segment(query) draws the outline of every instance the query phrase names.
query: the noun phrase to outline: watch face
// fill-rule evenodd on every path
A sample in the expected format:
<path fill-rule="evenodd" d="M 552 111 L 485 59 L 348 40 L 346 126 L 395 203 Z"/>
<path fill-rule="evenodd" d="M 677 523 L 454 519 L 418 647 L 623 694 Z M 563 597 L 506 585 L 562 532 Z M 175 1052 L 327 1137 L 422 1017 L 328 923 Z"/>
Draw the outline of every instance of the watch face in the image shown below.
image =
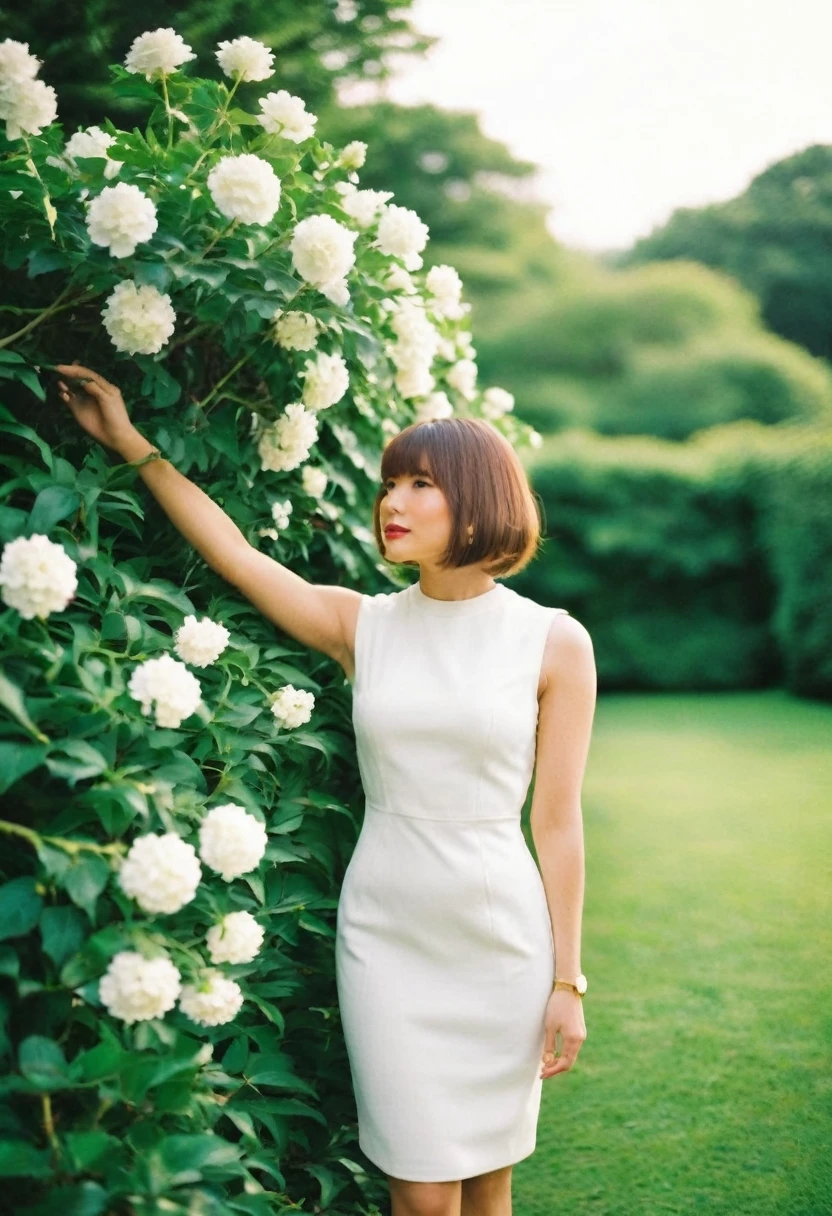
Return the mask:
<path fill-rule="evenodd" d="M 586 992 L 588 986 L 588 982 L 585 976 L 582 974 L 576 978 L 575 984 L 580 994 L 582 994 Z"/>

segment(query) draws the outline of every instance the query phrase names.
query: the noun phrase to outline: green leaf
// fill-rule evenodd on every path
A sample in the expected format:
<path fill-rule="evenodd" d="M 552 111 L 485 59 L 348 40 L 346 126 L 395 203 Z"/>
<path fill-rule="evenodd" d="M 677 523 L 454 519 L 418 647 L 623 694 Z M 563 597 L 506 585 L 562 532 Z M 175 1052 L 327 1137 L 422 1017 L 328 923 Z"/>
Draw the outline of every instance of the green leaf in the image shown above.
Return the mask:
<path fill-rule="evenodd" d="M 92 1130 L 93 1131 L 69 1132 L 66 1136 L 66 1143 L 74 1168 L 79 1172 L 88 1170 L 108 1154 L 118 1154 L 121 1149 L 121 1142 L 116 1138 L 102 1131 Z"/>
<path fill-rule="evenodd" d="M 24 876 L 13 880 L 0 887 L 0 941 L 28 933 L 38 922 L 42 907 L 42 898 L 37 892 L 34 878 Z"/>
<path fill-rule="evenodd" d="M 81 502 L 81 496 L 77 489 L 62 485 L 48 486 L 37 494 L 29 519 L 30 536 L 36 533 L 48 535 L 56 523 L 74 513 Z"/>
<path fill-rule="evenodd" d="M 68 1066 L 60 1047 L 54 1040 L 38 1035 L 32 1035 L 22 1041 L 18 1055 L 18 1067 L 25 1078 L 39 1089 L 46 1090 L 61 1088 L 70 1083 Z"/>
<path fill-rule="evenodd" d="M 7 677 L 4 673 L 0 670 L 0 703 L 12 716 L 32 733 L 46 742 L 46 737 L 42 735 L 26 709 L 22 690 Z"/>
<path fill-rule="evenodd" d="M 29 1216 L 99 1216 L 103 1212 L 110 1210 L 108 1192 L 102 1187 L 90 1179 L 76 1184 L 60 1187 L 50 1191 L 46 1199 L 27 1210 Z"/>
<path fill-rule="evenodd" d="M 19 958 L 15 948 L 5 945 L 0 947 L 0 977 L 4 977 L 16 980 L 19 973 Z"/>
<path fill-rule="evenodd" d="M 63 877 L 63 884 L 73 902 L 87 913 L 91 920 L 94 920 L 96 901 L 107 884 L 111 873 L 109 864 L 101 857 L 93 855 L 75 859 Z"/>
<path fill-rule="evenodd" d="M 66 780 L 73 788 L 78 781 L 97 776 L 106 771 L 109 766 L 107 758 L 90 743 L 83 739 L 69 738 L 56 743 L 44 760 L 51 774 Z M 83 682 L 85 668 L 79 668 L 79 676 Z M 56 758 L 60 756 L 68 757 L 65 759 Z"/>
<path fill-rule="evenodd" d="M 66 960 L 80 949 L 86 935 L 86 923 L 82 915 L 76 908 L 64 906 L 44 908 L 40 918 L 40 927 L 44 952 L 50 957 L 57 967 L 61 967 Z"/>
<path fill-rule="evenodd" d="M 22 777 L 42 765 L 47 750 L 45 746 L 32 744 L 16 744 L 4 742 L 0 742 L 0 793 L 4 793 Z"/>
<path fill-rule="evenodd" d="M 49 1153 L 37 1149 L 26 1141 L 5 1139 L 0 1142 L 0 1177 L 29 1177 L 35 1179 L 49 1178 L 52 1172 Z"/>
<path fill-rule="evenodd" d="M 24 384 L 35 395 L 42 401 L 45 401 L 45 391 L 36 372 L 32 369 L 27 367 L 12 367 L 0 364 L 0 378 L 4 378 L 18 381 Z"/>

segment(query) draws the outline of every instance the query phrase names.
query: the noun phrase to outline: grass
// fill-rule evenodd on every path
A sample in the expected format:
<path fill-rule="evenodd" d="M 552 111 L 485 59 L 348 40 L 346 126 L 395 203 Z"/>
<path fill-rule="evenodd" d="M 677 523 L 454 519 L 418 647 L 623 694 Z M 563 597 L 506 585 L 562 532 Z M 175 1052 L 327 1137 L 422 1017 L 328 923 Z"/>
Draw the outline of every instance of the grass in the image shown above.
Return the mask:
<path fill-rule="evenodd" d="M 819 1216 L 832 1213 L 832 706 L 797 700 L 778 691 L 752 694 L 608 696 L 599 700 L 583 797 L 587 866 L 581 961 L 590 983 L 584 1006 L 588 1035 L 573 1070 L 544 1082 L 536 1152 L 514 1168 L 514 1216 L 634 1216 L 660 1214 Z"/>

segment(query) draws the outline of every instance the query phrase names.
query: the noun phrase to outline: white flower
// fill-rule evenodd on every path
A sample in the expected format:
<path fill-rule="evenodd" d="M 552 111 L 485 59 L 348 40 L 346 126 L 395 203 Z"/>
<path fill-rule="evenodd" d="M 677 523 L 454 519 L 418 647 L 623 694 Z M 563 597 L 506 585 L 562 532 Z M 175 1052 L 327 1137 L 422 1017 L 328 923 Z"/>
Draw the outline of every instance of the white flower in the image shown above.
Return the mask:
<path fill-rule="evenodd" d="M 7 38 L 0 43 L 0 88 L 12 84 L 18 84 L 30 80 L 34 80 L 42 63 L 38 58 L 29 52 L 29 44 Z"/>
<path fill-rule="evenodd" d="M 276 541 L 279 536 L 279 534 L 276 529 L 270 527 L 266 528 L 262 528 L 258 530 L 258 535 L 262 537 L 268 537 Z"/>
<path fill-rule="evenodd" d="M 155 700 L 155 722 L 159 727 L 176 728 L 197 709 L 201 701 L 201 689 L 198 679 L 181 663 L 168 654 L 164 654 L 157 658 L 146 660 L 135 669 L 128 684 L 128 692 L 132 698 L 141 702 L 142 714 L 148 715 Z"/>
<path fill-rule="evenodd" d="M 291 500 L 287 499 L 281 502 L 276 502 L 272 504 L 271 511 L 272 517 L 277 527 L 282 530 L 288 528 L 290 522 L 289 517 L 293 509 L 293 505 Z"/>
<path fill-rule="evenodd" d="M 271 221 L 279 207 L 281 192 L 281 183 L 270 164 L 260 157 L 248 152 L 237 155 L 228 155 L 221 158 L 208 175 L 207 184 L 216 208 L 229 219 L 237 219 L 246 224 L 266 225 Z"/>
<path fill-rule="evenodd" d="M 443 359 L 449 362 L 455 362 L 457 357 L 457 348 L 452 340 L 445 338 L 440 338 L 437 349 L 438 355 Z"/>
<path fill-rule="evenodd" d="M 463 359 L 454 364 L 448 371 L 446 377 L 449 384 L 468 400 L 472 400 L 475 395 L 475 389 L 477 374 L 477 366 L 471 359 Z"/>
<path fill-rule="evenodd" d="M 115 141 L 115 137 L 96 126 L 91 126 L 85 130 L 78 130 L 66 143 L 64 153 L 71 167 L 75 168 L 75 157 L 104 158 L 106 161 L 104 172 L 105 178 L 110 179 L 116 176 L 122 167 L 124 162 L 109 159 L 107 148 Z"/>
<path fill-rule="evenodd" d="M 483 394 L 481 410 L 483 417 L 493 420 L 513 410 L 515 402 L 514 396 L 506 390 L 496 386 L 490 388 Z"/>
<path fill-rule="evenodd" d="M 215 54 L 222 71 L 231 78 L 238 76 L 244 82 L 262 81 L 273 74 L 274 53 L 261 42 L 246 36 L 242 36 L 230 41 L 221 41 Z"/>
<path fill-rule="evenodd" d="M 25 79 L 21 81 L 0 84 L 0 116 L 6 119 L 6 136 L 10 141 L 22 138 L 24 134 L 39 135 L 44 127 L 48 126 L 55 120 L 57 113 L 57 100 L 54 88 L 37 79 Z"/>
<path fill-rule="evenodd" d="M 424 363 L 429 367 L 436 355 L 440 339 L 437 330 L 430 322 L 420 301 L 405 299 L 396 304 L 391 320 L 391 326 L 397 337 L 397 341 L 390 350 L 390 355 L 397 367 L 401 368 L 417 362 Z"/>
<path fill-rule="evenodd" d="M 327 215 L 313 215 L 299 222 L 296 226 L 289 246 L 292 256 L 294 270 L 305 280 L 319 289 L 344 278 L 355 262 L 354 243 L 358 235 Z"/>
<path fill-rule="evenodd" d="M 300 311 L 294 311 L 284 312 L 278 309 L 274 314 L 276 342 L 285 349 L 310 350 L 316 346 L 318 332 L 318 325 L 316 319 L 310 314 Z"/>
<path fill-rule="evenodd" d="M 193 846 L 184 841 L 173 831 L 162 835 L 148 834 L 137 838 L 133 843 L 118 873 L 118 883 L 127 895 L 135 900 L 144 911 L 153 914 L 169 914 L 175 912 L 194 899 L 201 877 L 201 868 Z"/>
<path fill-rule="evenodd" d="M 457 272 L 452 266 L 442 264 L 431 268 L 426 277 L 426 287 L 432 298 L 428 301 L 431 311 L 443 317 L 454 319 L 460 319 L 467 310 L 461 303 L 462 282 Z"/>
<path fill-rule="evenodd" d="M 113 257 L 124 257 L 132 255 L 137 245 L 150 240 L 158 225 L 156 209 L 152 201 L 136 185 L 120 182 L 113 186 L 104 188 L 99 196 L 90 203 L 86 219 L 86 224 L 91 241 L 97 245 L 108 247 Z"/>
<path fill-rule="evenodd" d="M 207 934 L 207 942 L 210 958 L 213 963 L 245 964 L 252 961 L 260 951 L 265 935 L 264 929 L 248 911 L 238 911 L 227 914 L 216 924 L 211 927 Z"/>
<path fill-rule="evenodd" d="M 101 313 L 104 327 L 117 350 L 131 354 L 155 354 L 167 343 L 174 331 L 176 318 L 169 296 L 160 292 L 151 285 L 137 286 L 133 279 L 118 283 L 108 298 Z"/>
<path fill-rule="evenodd" d="M 415 421 L 421 422 L 453 416 L 453 407 L 446 393 L 439 391 L 431 394 L 422 402 L 418 403 L 416 412 Z"/>
<path fill-rule="evenodd" d="M 543 442 L 543 437 L 541 433 L 535 430 L 531 430 L 527 436 L 529 444 L 534 448 L 539 448 Z"/>
<path fill-rule="evenodd" d="M 457 350 L 465 359 L 474 359 L 476 356 L 476 351 L 472 344 L 472 334 L 468 331 L 462 331 L 457 336 Z"/>
<path fill-rule="evenodd" d="M 310 465 L 305 465 L 302 472 L 302 483 L 304 491 L 311 496 L 320 498 L 324 494 L 328 481 L 327 475 L 322 469 L 314 467 Z"/>
<path fill-rule="evenodd" d="M 177 33 L 170 26 L 143 33 L 135 38 L 125 58 L 125 66 L 128 72 L 144 74 L 149 81 L 153 76 L 168 75 L 176 71 L 182 64 L 196 58 L 191 49 Z"/>
<path fill-rule="evenodd" d="M 225 882 L 256 869 L 262 859 L 267 843 L 267 834 L 263 824 L 243 808 L 231 802 L 212 809 L 206 816 L 199 829 L 199 854 L 207 866 L 221 875 Z"/>
<path fill-rule="evenodd" d="M 179 1007 L 191 1020 L 203 1026 L 214 1026 L 224 1024 L 234 1019 L 243 1004 L 242 990 L 238 984 L 215 971 L 207 971 L 196 985 L 183 985 L 181 992 Z"/>
<path fill-rule="evenodd" d="M 415 211 L 393 204 L 388 204 L 378 226 L 377 244 L 383 253 L 403 258 L 407 270 L 418 269 L 423 262 L 419 255 L 426 245 L 429 231 L 428 226 L 423 223 Z"/>
<path fill-rule="evenodd" d="M 180 973 L 170 960 L 164 957 L 149 959 L 134 951 L 121 951 L 112 958 L 106 972 L 99 982 L 99 997 L 109 1013 L 130 1025 L 135 1022 L 158 1018 L 174 1007 L 180 992 Z"/>
<path fill-rule="evenodd" d="M 334 280 L 330 283 L 322 286 L 318 289 L 328 300 L 337 306 L 344 306 L 348 303 L 350 298 L 347 283 L 345 279 Z"/>
<path fill-rule="evenodd" d="M 64 610 L 75 595 L 77 588 L 76 563 L 66 552 L 61 544 L 50 541 L 44 534 L 35 534 L 30 537 L 18 537 L 5 545 L 0 560 L 0 595 L 6 605 L 14 609 L 25 619 L 45 619 L 50 613 Z"/>
<path fill-rule="evenodd" d="M 415 282 L 409 272 L 396 262 L 390 268 L 385 278 L 384 283 L 389 290 L 396 291 L 401 291 L 407 294 L 413 294 L 417 290 Z"/>
<path fill-rule="evenodd" d="M 279 90 L 259 99 L 259 105 L 264 113 L 256 118 L 268 133 L 279 135 L 298 144 L 311 137 L 314 133 L 317 117 L 306 111 L 304 100 L 283 90 Z"/>
<path fill-rule="evenodd" d="M 375 222 L 379 212 L 393 196 L 392 192 L 366 189 L 352 191 L 344 195 L 341 204 L 342 209 L 362 228 L 367 228 Z"/>
<path fill-rule="evenodd" d="M 274 697 L 271 706 L 272 713 L 282 726 L 288 729 L 293 729 L 309 721 L 315 704 L 314 694 L 305 690 L 300 690 L 289 684 L 282 687 Z"/>
<path fill-rule="evenodd" d="M 391 437 L 401 432 L 401 427 L 391 418 L 384 418 L 381 423 L 381 430 L 387 435 Z"/>
<path fill-rule="evenodd" d="M 360 141 L 352 141 L 343 148 L 340 155 L 338 163 L 343 167 L 349 170 L 356 170 L 362 167 L 365 162 L 367 150 L 367 144 Z"/>
<path fill-rule="evenodd" d="M 199 622 L 194 614 L 189 614 L 177 631 L 175 637 L 175 649 L 180 658 L 193 666 L 204 667 L 213 664 L 223 652 L 228 645 L 230 634 L 226 627 L 206 617 Z"/>
<path fill-rule="evenodd" d="M 403 397 L 408 398 L 427 395 L 434 388 L 435 380 L 428 367 L 423 364 L 415 363 L 398 369 L 395 379 L 396 386 Z"/>
<path fill-rule="evenodd" d="M 327 354 L 321 352 L 314 361 L 307 361 L 304 376 L 304 385 L 302 397 L 303 403 L 309 409 L 317 411 L 330 407 L 341 399 L 349 386 L 349 375 L 345 361 L 339 353 Z"/>
<path fill-rule="evenodd" d="M 289 471 L 301 465 L 306 459 L 318 436 L 318 424 L 315 412 L 306 410 L 303 404 L 295 403 L 287 406 L 283 415 L 270 426 L 265 427 L 258 441 L 258 453 L 261 459 L 261 470 Z"/>

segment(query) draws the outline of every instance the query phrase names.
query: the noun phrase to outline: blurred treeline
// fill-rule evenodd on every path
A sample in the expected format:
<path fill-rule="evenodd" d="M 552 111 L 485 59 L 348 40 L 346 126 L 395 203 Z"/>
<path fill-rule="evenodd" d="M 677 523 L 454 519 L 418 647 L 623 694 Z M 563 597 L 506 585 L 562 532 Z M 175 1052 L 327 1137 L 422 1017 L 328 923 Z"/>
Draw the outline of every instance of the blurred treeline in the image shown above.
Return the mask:
<path fill-rule="evenodd" d="M 138 32 L 171 24 L 197 52 L 199 74 L 219 76 L 213 50 L 220 39 L 247 34 L 265 41 L 277 52 L 272 80 L 247 86 L 247 99 L 282 86 L 302 96 L 319 118 L 319 133 L 337 144 L 360 138 L 370 145 L 361 185 L 394 191 L 397 202 L 414 208 L 431 228 L 426 261 L 454 264 L 466 284 L 482 386 L 498 384 L 516 394 L 516 412 L 546 437 L 528 464 L 547 519 L 547 540 L 542 555 L 514 584 L 522 593 L 567 607 L 592 631 L 602 688 L 737 688 L 782 683 L 803 696 L 832 696 L 832 147 L 815 146 L 770 167 L 730 203 L 676 211 L 666 225 L 624 252 L 597 258 L 561 247 L 546 228 L 547 208 L 534 200 L 535 168 L 483 134 L 475 116 L 426 106 L 403 108 L 384 100 L 384 81 L 398 56 L 422 53 L 430 44 L 409 21 L 410 0 L 201 0 L 176 8 L 151 0 L 138 13 L 111 0 L 66 4 L 34 0 L 0 16 L 0 36 L 24 40 L 44 62 L 41 76 L 56 86 L 65 133 L 101 120 L 107 63 L 120 62 Z M 377 100 L 357 107 L 338 105 L 338 94 L 357 84 Z M 142 112 L 109 115 L 123 127 L 142 122 Z"/>

